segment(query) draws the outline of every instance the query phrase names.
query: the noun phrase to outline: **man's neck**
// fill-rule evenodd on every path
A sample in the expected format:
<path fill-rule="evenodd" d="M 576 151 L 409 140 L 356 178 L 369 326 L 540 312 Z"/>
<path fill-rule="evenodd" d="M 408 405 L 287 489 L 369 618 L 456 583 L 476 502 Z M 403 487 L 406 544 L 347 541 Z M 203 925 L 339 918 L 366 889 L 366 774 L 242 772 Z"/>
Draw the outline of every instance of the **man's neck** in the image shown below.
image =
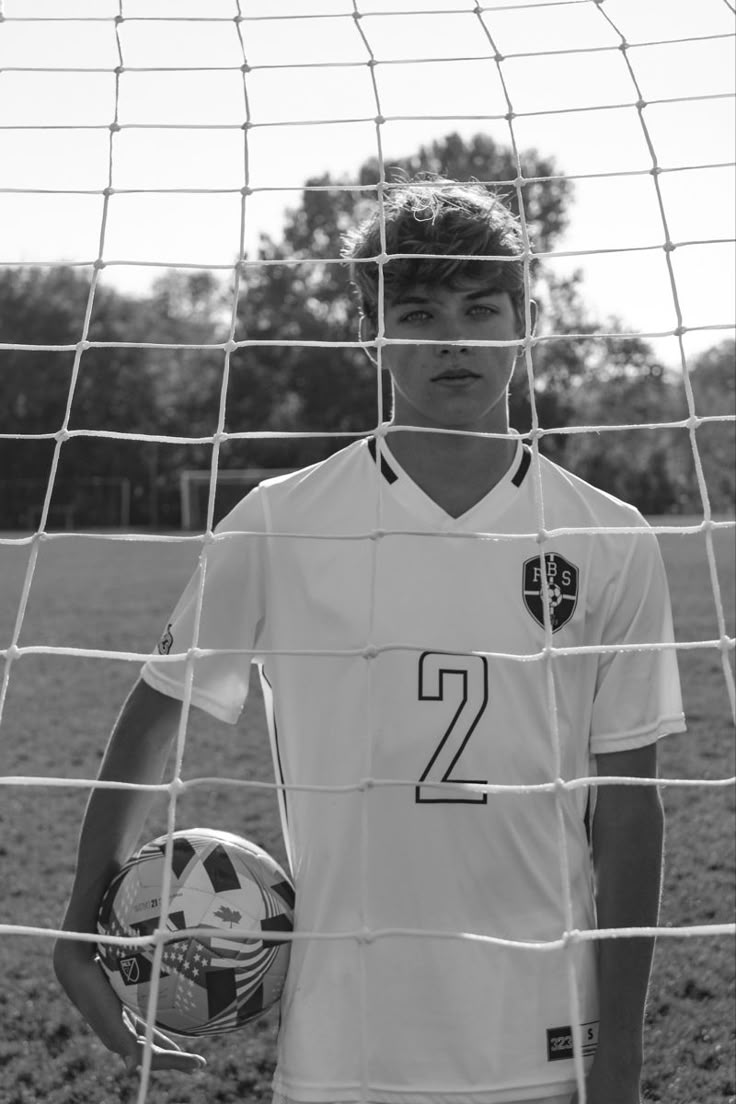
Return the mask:
<path fill-rule="evenodd" d="M 435 502 L 453 516 L 460 516 L 488 494 L 507 472 L 517 446 L 515 439 L 502 437 L 491 438 L 426 432 L 414 428 L 401 432 L 401 426 L 392 427 L 387 435 L 388 448 L 405 471 Z"/>

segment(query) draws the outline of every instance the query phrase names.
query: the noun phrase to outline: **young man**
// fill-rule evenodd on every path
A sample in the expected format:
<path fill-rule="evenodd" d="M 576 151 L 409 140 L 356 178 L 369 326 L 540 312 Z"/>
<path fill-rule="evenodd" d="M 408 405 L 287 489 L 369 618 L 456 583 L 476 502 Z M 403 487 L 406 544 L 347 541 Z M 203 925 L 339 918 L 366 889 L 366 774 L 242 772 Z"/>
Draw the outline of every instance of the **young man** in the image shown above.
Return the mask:
<path fill-rule="evenodd" d="M 566 787 L 561 783 L 590 776 L 655 777 L 657 739 L 684 727 L 674 651 L 645 647 L 673 639 L 668 590 L 656 540 L 638 513 L 541 458 L 539 465 L 508 423 L 508 388 L 517 354 L 533 326 L 535 304 L 526 304 L 521 260 L 522 243 L 517 224 L 502 204 L 481 188 L 442 182 L 404 186 L 385 205 L 386 253 L 414 255 L 386 261 L 379 281 L 380 225 L 377 215 L 353 234 L 346 249 L 361 300 L 363 338 L 376 341 L 393 383 L 393 418 L 376 433 L 309 469 L 261 484 L 222 523 L 166 627 L 160 648 L 168 660 L 148 662 L 116 725 L 100 775 L 140 783 L 160 780 L 191 675 L 191 703 L 232 724 L 245 703 L 250 659 L 259 662 L 269 718 L 284 832 L 296 887 L 297 930 L 282 1008 L 274 1099 L 299 1104 L 499 1104 L 571 1101 L 576 1087 L 573 1038 L 582 1049 L 589 1104 L 639 1104 L 643 1013 L 653 946 L 647 939 L 593 939 L 593 929 L 657 924 L 663 824 L 657 787 L 640 784 Z M 100 791 L 89 800 L 65 930 L 94 931 L 97 904 L 106 884 L 137 843 L 148 802 L 144 793 Z M 134 1069 L 141 1059 L 141 1040 L 128 1028 L 87 944 L 62 939 L 55 950 L 58 978 L 99 1036 Z M 161 1036 L 153 1067 L 194 1069 L 201 1059 L 177 1051 Z M 192 645 L 217 653 L 185 658 Z"/>

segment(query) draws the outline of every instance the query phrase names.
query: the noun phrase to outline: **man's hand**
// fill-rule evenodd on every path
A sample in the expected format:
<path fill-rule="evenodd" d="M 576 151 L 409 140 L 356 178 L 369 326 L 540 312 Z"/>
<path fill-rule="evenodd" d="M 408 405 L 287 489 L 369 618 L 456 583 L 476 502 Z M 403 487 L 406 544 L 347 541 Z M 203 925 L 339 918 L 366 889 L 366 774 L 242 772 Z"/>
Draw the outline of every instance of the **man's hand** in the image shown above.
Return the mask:
<path fill-rule="evenodd" d="M 57 978 L 68 996 L 106 1047 L 121 1056 L 128 1072 L 133 1073 L 142 1066 L 145 1046 L 145 1024 L 125 1010 L 108 982 L 102 969 L 95 959 L 94 944 L 61 938 L 54 948 L 54 966 Z M 205 1059 L 199 1055 L 186 1052 L 159 1030 L 154 1029 L 151 1069 L 156 1070 L 173 1070 L 189 1073 L 197 1072 L 205 1066 Z"/>

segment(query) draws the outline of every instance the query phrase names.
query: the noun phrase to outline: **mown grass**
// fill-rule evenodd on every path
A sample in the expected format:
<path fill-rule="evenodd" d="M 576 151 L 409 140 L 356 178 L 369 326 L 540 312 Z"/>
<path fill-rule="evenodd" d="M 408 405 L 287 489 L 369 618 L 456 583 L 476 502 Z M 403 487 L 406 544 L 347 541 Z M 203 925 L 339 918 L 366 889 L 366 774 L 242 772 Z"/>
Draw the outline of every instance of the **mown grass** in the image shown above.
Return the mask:
<path fill-rule="evenodd" d="M 71 538 L 42 545 L 20 643 L 148 651 L 195 561 L 197 549 L 190 545 L 122 543 Z M 49 939 L 11 934 L 0 938 L 0 1104 L 113 1104 L 135 1100 L 137 1086 L 89 1032 L 59 992 L 50 969 Z M 659 940 L 647 1014 L 645 1098 L 670 1104 L 724 1104 L 736 1102 L 734 1067 L 733 941 L 727 938 L 695 936 Z M 137 671 L 135 663 L 42 655 L 14 662 L 0 737 L 0 775 L 93 778 L 112 722 Z M 3 872 L 0 923 L 52 927 L 58 924 L 70 883 L 85 790 L 72 787 L 13 786 L 0 788 L 0 857 Z M 664 788 L 668 827 L 662 924 L 670 926 L 731 922 L 736 898 L 733 788 Z M 689 731 L 661 744 L 661 773 L 664 778 L 716 779 L 734 776 L 734 736 L 720 656 L 714 650 L 681 652 L 680 663 Z M 149 1091 L 150 1104 L 267 1104 L 274 1056 L 276 1017 L 272 1014 L 242 1032 L 203 1044 L 209 1065 L 203 1078 L 159 1077 Z M 192 714 L 184 775 L 271 780 L 270 757 L 258 690 L 255 686 L 244 716 L 235 730 L 196 713 Z M 180 798 L 178 823 L 216 825 L 253 837 L 283 860 L 273 792 L 221 786 L 191 788 Z M 667 536 L 661 540 L 670 580 L 678 640 L 716 639 L 718 630 L 703 536 Z M 0 643 L 9 643 L 29 554 L 28 547 L 0 547 Z M 717 559 L 729 634 L 734 634 L 734 540 L 732 531 L 716 534 Z M 150 836 L 164 826 L 165 808 L 160 802 L 145 833 Z"/>

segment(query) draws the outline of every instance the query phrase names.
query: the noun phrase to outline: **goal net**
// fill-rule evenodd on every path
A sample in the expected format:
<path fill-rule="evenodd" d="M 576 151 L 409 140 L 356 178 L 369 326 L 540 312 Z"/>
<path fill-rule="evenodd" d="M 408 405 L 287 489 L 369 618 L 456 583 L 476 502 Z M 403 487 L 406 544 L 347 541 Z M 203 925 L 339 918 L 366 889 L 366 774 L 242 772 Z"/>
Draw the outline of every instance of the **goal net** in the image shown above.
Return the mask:
<path fill-rule="evenodd" d="M 339 236 L 362 210 L 383 209 L 399 168 L 453 173 L 502 191 L 519 216 L 524 241 L 525 332 L 519 377 L 528 421 L 518 428 L 531 451 L 541 555 L 548 541 L 539 460 L 544 451 L 607 473 L 643 452 L 630 488 L 667 484 L 666 517 L 653 517 L 654 533 L 699 545 L 709 617 L 674 644 L 682 668 L 707 657 L 719 726 L 736 716 L 730 579 L 717 543 L 734 535 L 727 470 L 734 431 L 733 394 L 721 369 L 734 330 L 731 208 L 734 8 L 730 0 L 642 4 L 637 0 L 401 0 L 328 0 L 272 4 L 266 0 L 50 2 L 7 0 L 0 7 L 0 225 L 3 241 L 0 337 L 0 455 L 8 459 L 0 478 L 5 511 L 0 549 L 17 581 L 2 608 L 0 736 L 13 749 L 23 730 L 14 693 L 33 662 L 114 663 L 135 677 L 153 640 L 117 646 L 108 626 L 129 616 L 113 580 L 81 631 L 37 633 L 38 608 L 62 603 L 90 548 L 104 548 L 113 576 L 121 545 L 130 557 L 152 546 L 169 556 L 212 548 L 216 520 L 261 479 L 312 463 L 359 436 L 381 434 L 389 414 L 381 368 L 388 348 L 381 298 L 377 338 L 361 341 L 345 288 Z M 76 825 L 95 778 L 75 773 L 52 729 L 73 727 L 89 703 L 77 692 L 59 719 L 56 680 L 47 667 L 22 702 L 43 701 L 54 757 L 30 745 L 0 779 L 4 797 L 72 793 Z M 708 918 L 669 920 L 658 929 L 575 930 L 569 894 L 559 943 L 569 949 L 571 1050 L 580 1104 L 587 1099 L 573 952 L 583 942 L 656 934 L 665 956 L 678 940 L 721 942 L 736 932 L 719 899 Z M 246 797 L 289 788 L 249 778 L 186 777 L 192 714 L 190 679 L 172 767 L 163 784 L 169 837 L 181 824 L 181 802 L 197 788 L 237 785 Z M 41 920 L 0 914 L 0 943 L 40 940 L 49 952 L 68 887 L 69 854 Z M 625 782 L 719 797 L 734 790 L 733 769 Z M 157 494 L 180 502 L 181 525 L 133 533 L 133 512 Z M 608 785 L 610 778 L 551 779 L 559 806 L 571 788 Z M 557 646 L 547 616 L 541 664 L 581 650 Z M 144 1104 L 151 1087 L 151 1045 L 145 1051 L 136 1099 Z M 549 736 L 559 753 L 558 704 L 549 678 Z M 156 618 L 166 617 L 171 583 L 161 569 L 158 584 Z M 356 791 L 380 784 L 416 788 L 417 779 L 365 779 Z M 532 331 L 531 296 L 542 301 L 541 325 Z M 362 946 L 397 933 L 353 933 Z M 560 847 L 561 883 L 570 885 L 565 846 Z M 147 939 L 160 950 L 168 937 L 163 927 Z M 485 159 L 489 140 L 498 157 L 491 176 Z M 380 291 L 390 255 L 377 255 Z M 324 932 L 296 931 L 293 940 L 324 938 Z M 362 406 L 339 412 L 362 387 Z M 360 1088 L 360 1104 L 370 1101 L 367 1076 Z"/>

